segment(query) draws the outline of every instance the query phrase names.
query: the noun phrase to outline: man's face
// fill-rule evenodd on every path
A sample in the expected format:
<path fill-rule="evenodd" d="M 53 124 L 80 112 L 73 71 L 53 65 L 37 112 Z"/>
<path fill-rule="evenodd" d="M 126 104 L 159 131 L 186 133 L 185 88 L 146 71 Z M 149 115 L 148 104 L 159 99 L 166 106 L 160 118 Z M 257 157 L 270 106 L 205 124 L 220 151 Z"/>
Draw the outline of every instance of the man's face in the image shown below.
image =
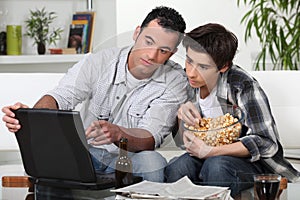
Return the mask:
<path fill-rule="evenodd" d="M 149 23 L 147 27 L 143 28 L 137 27 L 133 37 L 135 41 L 135 44 L 129 56 L 128 64 L 130 72 L 138 79 L 149 78 L 157 68 L 166 62 L 177 50 L 176 45 L 178 41 L 179 34 L 175 32 L 168 31 L 164 29 L 154 20 Z"/>
<path fill-rule="evenodd" d="M 187 50 L 185 63 L 187 78 L 188 76 L 189 84 L 194 88 L 200 88 L 205 87 L 209 90 L 213 89 L 215 86 L 217 82 L 218 78 L 220 72 L 219 72 L 217 67 L 212 58 L 206 53 L 202 53 L 192 50 L 194 49 L 188 48 Z"/>

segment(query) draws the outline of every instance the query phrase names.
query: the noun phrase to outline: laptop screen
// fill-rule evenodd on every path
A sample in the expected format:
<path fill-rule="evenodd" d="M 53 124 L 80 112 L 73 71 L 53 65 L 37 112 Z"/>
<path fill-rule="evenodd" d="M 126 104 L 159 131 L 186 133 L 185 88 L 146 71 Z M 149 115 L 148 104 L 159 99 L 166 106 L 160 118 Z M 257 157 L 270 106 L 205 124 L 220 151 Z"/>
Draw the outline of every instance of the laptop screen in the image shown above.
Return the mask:
<path fill-rule="evenodd" d="M 57 179 L 84 182 L 95 182 L 96 178 L 91 158 L 89 153 L 82 122 L 79 111 L 52 110 L 48 109 L 40 109 L 22 108 L 15 111 L 16 117 L 19 121 L 21 125 L 21 129 L 15 134 L 21 153 L 23 163 L 26 173 L 31 176 L 37 178 Z"/>

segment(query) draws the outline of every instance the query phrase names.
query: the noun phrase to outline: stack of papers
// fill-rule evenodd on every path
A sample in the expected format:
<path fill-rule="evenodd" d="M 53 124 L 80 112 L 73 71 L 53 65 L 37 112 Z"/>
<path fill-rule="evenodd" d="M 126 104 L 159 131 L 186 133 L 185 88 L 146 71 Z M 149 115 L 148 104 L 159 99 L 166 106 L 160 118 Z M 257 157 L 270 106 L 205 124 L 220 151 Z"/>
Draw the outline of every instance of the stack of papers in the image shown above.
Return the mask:
<path fill-rule="evenodd" d="M 202 186 L 193 184 L 189 178 L 186 176 L 176 182 L 172 183 L 160 183 L 148 181 L 143 181 L 139 183 L 129 186 L 122 188 L 111 190 L 111 192 L 115 192 L 120 195 L 116 195 L 116 199 L 191 199 L 208 200 L 206 199 L 213 200 L 233 200 L 230 196 L 230 191 L 228 187 L 206 186 Z"/>

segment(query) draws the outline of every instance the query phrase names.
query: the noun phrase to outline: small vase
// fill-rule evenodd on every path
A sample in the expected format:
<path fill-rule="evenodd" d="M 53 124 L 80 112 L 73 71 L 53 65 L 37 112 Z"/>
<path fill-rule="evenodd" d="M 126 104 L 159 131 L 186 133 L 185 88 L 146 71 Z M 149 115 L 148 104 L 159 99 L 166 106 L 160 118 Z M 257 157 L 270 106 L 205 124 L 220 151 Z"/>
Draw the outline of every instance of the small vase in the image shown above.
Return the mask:
<path fill-rule="evenodd" d="M 45 54 L 46 50 L 45 43 L 38 43 L 37 46 L 37 50 L 39 55 L 41 55 Z"/>

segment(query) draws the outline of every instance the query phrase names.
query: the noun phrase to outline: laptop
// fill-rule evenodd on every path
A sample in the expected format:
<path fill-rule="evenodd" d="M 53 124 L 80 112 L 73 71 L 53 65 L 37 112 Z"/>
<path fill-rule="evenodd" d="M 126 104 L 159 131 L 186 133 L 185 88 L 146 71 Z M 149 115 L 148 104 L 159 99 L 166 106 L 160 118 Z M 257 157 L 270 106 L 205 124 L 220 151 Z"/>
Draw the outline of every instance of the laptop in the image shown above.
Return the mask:
<path fill-rule="evenodd" d="M 90 154 L 88 150 L 88 146 L 82 121 L 78 111 L 42 109 L 26 108 L 22 108 L 15 111 L 16 117 L 21 125 L 21 129 L 15 134 L 20 150 L 25 171 L 35 183 L 42 185 L 52 186 L 65 188 L 98 190 L 111 188 L 115 186 L 115 181 L 114 174 L 96 174 L 94 169 Z"/>

